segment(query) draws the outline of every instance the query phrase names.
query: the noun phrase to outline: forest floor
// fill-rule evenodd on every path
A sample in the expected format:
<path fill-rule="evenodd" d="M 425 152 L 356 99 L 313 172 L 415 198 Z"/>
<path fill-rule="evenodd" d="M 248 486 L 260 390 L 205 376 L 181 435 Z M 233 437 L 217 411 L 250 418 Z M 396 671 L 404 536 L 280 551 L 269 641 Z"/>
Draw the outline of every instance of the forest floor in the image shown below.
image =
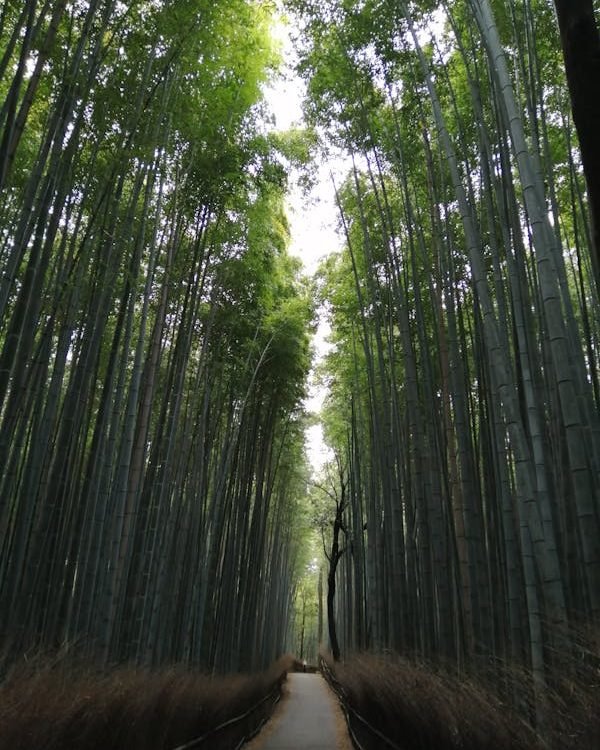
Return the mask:
<path fill-rule="evenodd" d="M 259 735 L 247 746 L 247 750 L 353 750 L 347 731 L 344 716 L 333 694 L 320 674 L 290 673 L 284 686 L 284 696 L 273 716 Z"/>
<path fill-rule="evenodd" d="M 263 701 L 279 687 L 295 663 L 291 656 L 283 657 L 263 672 L 215 677 L 180 667 L 147 670 L 124 666 L 112 669 L 103 669 L 87 662 L 59 655 L 54 658 L 38 656 L 3 670 L 0 662 L 0 750 L 171 750 L 206 735 L 207 741 L 201 746 L 216 750 L 237 747 L 243 738 L 251 736 L 262 719 L 270 713 L 272 700 Z"/>

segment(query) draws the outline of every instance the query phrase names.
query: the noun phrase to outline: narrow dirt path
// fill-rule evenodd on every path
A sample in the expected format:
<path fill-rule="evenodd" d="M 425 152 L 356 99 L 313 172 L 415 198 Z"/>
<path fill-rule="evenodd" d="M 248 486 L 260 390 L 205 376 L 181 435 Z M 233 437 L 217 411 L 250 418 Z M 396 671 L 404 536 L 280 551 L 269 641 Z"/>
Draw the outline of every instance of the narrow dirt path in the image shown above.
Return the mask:
<path fill-rule="evenodd" d="M 324 680 L 319 674 L 292 673 L 288 675 L 284 696 L 273 716 L 262 731 L 252 742 L 245 746 L 245 750 L 353 750 L 347 733 L 345 720 L 337 701 Z"/>

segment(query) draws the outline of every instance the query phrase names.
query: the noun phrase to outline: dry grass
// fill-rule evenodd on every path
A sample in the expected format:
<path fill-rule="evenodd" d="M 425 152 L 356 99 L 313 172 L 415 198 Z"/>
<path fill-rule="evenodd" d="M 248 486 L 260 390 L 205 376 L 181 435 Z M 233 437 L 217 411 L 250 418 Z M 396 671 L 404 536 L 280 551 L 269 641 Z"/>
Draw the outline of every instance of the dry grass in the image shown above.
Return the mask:
<path fill-rule="evenodd" d="M 405 750 L 505 750 L 533 750 L 539 746 L 531 729 L 517 718 L 510 709 L 495 696 L 478 685 L 464 680 L 460 681 L 426 667 L 403 660 L 363 655 L 343 664 L 336 664 L 333 671 L 345 690 L 349 704 L 371 724 Z M 356 722 L 357 733 L 366 741 L 367 736 Z"/>
<path fill-rule="evenodd" d="M 530 683 L 530 675 L 504 670 L 500 680 L 461 677 L 398 657 L 362 655 L 353 658 L 342 664 L 329 665 L 346 692 L 348 703 L 370 723 L 404 750 L 536 750 L 540 749 L 573 750 L 595 750 L 600 747 L 600 673 L 592 660 L 576 671 L 572 668 L 554 677 L 552 689 L 547 691 L 544 712 L 544 725 L 538 734 L 531 725 L 532 709 L 526 699 L 528 692 L 523 683 Z M 384 748 L 383 744 L 363 729 L 360 722 L 352 722 L 366 750 Z M 513 691 L 506 690 L 507 681 L 513 682 Z M 504 685 L 502 691 L 494 686 Z M 514 701 L 515 691 L 520 693 Z"/>
<path fill-rule="evenodd" d="M 573 639 L 574 645 L 568 656 L 558 659 L 552 682 L 552 688 L 548 696 L 548 712 L 549 736 L 552 748 L 564 750 L 597 750 L 600 746 L 600 630 L 589 628 L 576 631 Z"/>
<path fill-rule="evenodd" d="M 241 715 L 269 693 L 293 666 L 291 657 L 284 657 L 266 672 L 255 675 L 238 675 L 213 678 L 177 668 L 153 672 L 121 667 L 107 674 L 62 662 L 56 664 L 35 662 L 12 670 L 0 687 L 0 750 L 169 750 L 200 736 L 233 717 Z M 211 739 L 205 745 L 213 750 L 231 748 L 265 716 L 254 716 Z"/>

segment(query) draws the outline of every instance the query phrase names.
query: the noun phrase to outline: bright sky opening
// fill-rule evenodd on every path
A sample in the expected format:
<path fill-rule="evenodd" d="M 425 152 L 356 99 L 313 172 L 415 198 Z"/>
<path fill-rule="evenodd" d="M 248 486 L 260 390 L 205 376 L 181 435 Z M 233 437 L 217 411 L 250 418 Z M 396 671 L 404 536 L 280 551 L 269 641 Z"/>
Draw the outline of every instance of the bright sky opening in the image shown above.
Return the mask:
<path fill-rule="evenodd" d="M 292 174 L 287 205 L 291 236 L 290 252 L 301 260 L 306 274 L 314 274 L 321 260 L 327 255 L 340 249 L 341 241 L 335 229 L 337 211 L 334 201 L 330 174 L 339 170 L 342 166 L 336 162 L 319 164 L 315 184 L 309 195 L 305 195 Z M 294 70 L 296 56 L 285 21 L 282 19 L 274 28 L 275 37 L 281 42 L 284 62 L 281 74 L 265 91 L 265 97 L 275 119 L 275 129 L 280 131 L 303 126 L 302 102 L 306 88 Z M 332 454 L 324 442 L 322 424 L 319 422 L 307 429 L 306 442 L 307 454 L 314 471 L 318 472 Z M 318 384 L 314 369 L 309 378 L 309 395 L 305 403 L 307 410 L 314 415 L 319 413 L 326 396 L 326 390 Z M 316 351 L 315 366 L 321 361 L 330 346 L 327 341 L 329 326 L 321 316 L 313 343 Z"/>

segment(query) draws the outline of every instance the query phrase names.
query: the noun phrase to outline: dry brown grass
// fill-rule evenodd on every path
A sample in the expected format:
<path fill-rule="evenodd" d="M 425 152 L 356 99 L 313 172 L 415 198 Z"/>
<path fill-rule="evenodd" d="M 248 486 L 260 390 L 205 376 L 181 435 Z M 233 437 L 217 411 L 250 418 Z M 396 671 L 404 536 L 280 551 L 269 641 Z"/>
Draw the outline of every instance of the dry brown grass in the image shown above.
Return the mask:
<path fill-rule="evenodd" d="M 106 673 L 74 666 L 62 661 L 57 664 L 36 662 L 13 669 L 0 687 L 0 750 L 169 750 L 200 736 L 226 721 L 247 711 L 271 691 L 292 667 L 292 657 L 284 657 L 264 673 L 253 675 L 237 675 L 213 678 L 177 668 L 153 672 L 130 668 L 122 668 Z M 234 747 L 238 740 L 249 732 L 263 716 L 255 716 L 210 739 L 205 746 L 214 750 Z"/>
<path fill-rule="evenodd" d="M 574 664 L 562 674 L 555 674 L 552 689 L 547 690 L 544 709 L 544 725 L 537 733 L 530 722 L 534 713 L 526 698 L 528 691 L 523 683 L 530 683 L 530 676 L 513 670 L 495 670 L 496 678 L 501 674 L 501 679 L 459 677 L 448 672 L 393 656 L 359 655 L 341 664 L 328 664 L 345 690 L 348 703 L 370 723 L 404 750 L 536 750 L 546 748 L 565 750 L 595 750 L 600 747 L 600 673 L 591 659 L 584 668 L 574 669 Z M 384 744 L 362 728 L 360 722 L 354 721 L 358 736 L 366 750 L 383 748 Z M 513 689 L 507 690 L 508 681 L 512 683 Z"/>
<path fill-rule="evenodd" d="M 539 746 L 532 730 L 493 694 L 473 682 L 455 679 L 426 667 L 405 660 L 363 655 L 333 667 L 334 674 L 345 690 L 349 704 L 373 726 L 405 750 L 509 750 L 533 750 Z M 354 722 L 357 732 L 367 748 L 379 746 L 369 742 L 369 733 L 362 730 L 359 722 Z"/>
<path fill-rule="evenodd" d="M 548 694 L 548 734 L 552 748 L 563 750 L 596 750 L 600 747 L 600 630 L 589 627 L 575 631 L 572 640 L 574 645 L 566 657 L 563 653 L 560 659 L 556 659 L 557 664 L 552 679 L 552 688 Z"/>

